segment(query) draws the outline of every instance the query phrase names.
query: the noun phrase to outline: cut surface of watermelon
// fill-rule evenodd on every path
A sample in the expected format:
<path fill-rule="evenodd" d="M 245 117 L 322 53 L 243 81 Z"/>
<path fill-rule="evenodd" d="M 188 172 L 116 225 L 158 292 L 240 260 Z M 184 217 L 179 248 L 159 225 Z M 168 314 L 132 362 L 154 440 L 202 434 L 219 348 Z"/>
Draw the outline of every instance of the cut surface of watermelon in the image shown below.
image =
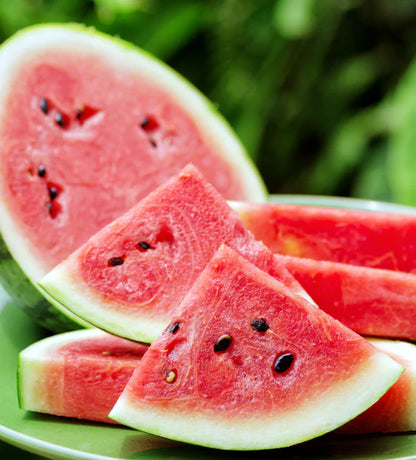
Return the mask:
<path fill-rule="evenodd" d="M 146 345 L 129 341 L 95 329 L 86 329 L 51 336 L 33 344 L 21 352 L 19 356 L 18 381 L 19 402 L 21 409 L 55 415 L 111 423 L 115 422 L 107 417 L 109 413 L 147 349 Z"/>
<path fill-rule="evenodd" d="M 320 308 L 356 332 L 362 335 L 405 339 L 409 340 L 416 339 L 416 275 L 392 270 L 371 268 L 327 261 L 319 261 L 305 258 L 286 256 L 274 254 L 278 261 L 287 268 L 305 289 Z"/>
<path fill-rule="evenodd" d="M 15 35 L 0 48 L 0 134 L 2 141 L 0 148 L 0 227 L 5 253 L 10 252 L 10 263 L 16 261 L 27 278 L 34 284 L 49 270 L 87 240 L 90 236 L 124 212 L 188 163 L 193 162 L 226 198 L 265 200 L 265 190 L 260 178 L 234 134 L 205 98 L 183 78 L 151 56 L 127 43 L 79 25 L 44 25 L 29 28 Z M 15 283 L 6 281 L 5 285 L 12 290 Z M 9 271 L 5 266 L 1 276 L 6 277 Z M 26 295 L 26 303 L 30 306 L 31 295 Z"/>
<path fill-rule="evenodd" d="M 153 341 L 169 323 L 171 316 L 198 276 L 220 245 L 226 243 L 262 269 L 286 284 L 297 293 L 310 299 L 300 285 L 267 248 L 247 231 L 238 216 L 221 196 L 191 164 L 149 195 L 121 217 L 104 228 L 53 270 L 40 283 L 47 293 L 74 313 L 95 325 L 114 334 L 141 341 Z"/>
<path fill-rule="evenodd" d="M 412 431 L 416 431 L 416 345 L 406 342 L 377 339 L 371 339 L 370 342 L 379 349 L 391 357 L 405 368 L 404 372 L 391 388 L 370 408 L 348 423 L 339 429 L 340 433 L 357 434 L 384 432 L 382 433 Z"/>
<path fill-rule="evenodd" d="M 408 272 L 416 272 L 416 246 L 413 241 L 416 230 L 416 215 L 354 209 L 343 209 L 320 206 L 283 204 L 279 203 L 250 203 L 238 202 L 232 204 L 248 229 L 253 233 L 256 238 L 262 241 L 274 252 L 284 255 L 352 264 L 363 266 Z"/>
<path fill-rule="evenodd" d="M 378 351 L 364 339 L 315 307 L 223 244 L 193 286 L 171 324 L 151 346 L 110 414 L 111 418 L 138 429 L 169 438 L 221 449 L 250 450 L 288 446 L 314 437 L 336 428 L 372 405 L 399 377 L 403 368 L 384 354 Z"/>

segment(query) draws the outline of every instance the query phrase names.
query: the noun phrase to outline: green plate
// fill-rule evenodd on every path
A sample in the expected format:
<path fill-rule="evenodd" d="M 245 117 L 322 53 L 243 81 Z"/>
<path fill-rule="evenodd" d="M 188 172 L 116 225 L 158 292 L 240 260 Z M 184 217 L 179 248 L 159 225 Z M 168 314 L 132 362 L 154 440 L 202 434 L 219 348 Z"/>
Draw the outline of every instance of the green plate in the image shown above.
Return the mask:
<path fill-rule="evenodd" d="M 18 353 L 31 343 L 45 336 L 45 332 L 34 325 L 28 317 L 0 290 L 0 348 L 1 352 L 0 385 L 0 442 L 0 454 L 2 458 L 35 458 L 23 450 L 45 457 L 57 459 L 163 459 L 167 460 L 192 459 L 226 459 L 233 458 L 264 459 L 282 458 L 287 459 L 375 459 L 416 459 L 416 433 L 390 435 L 344 436 L 332 434 L 289 448 L 260 452 L 227 452 L 181 444 L 126 428 L 95 423 L 80 422 L 62 418 L 25 412 L 18 408 L 16 385 L 16 369 Z M 273 196 L 274 201 L 347 207 L 395 212 L 416 213 L 415 209 L 402 206 L 359 200 L 319 197 L 291 196 Z M 21 448 L 15 450 L 11 445 Z"/>

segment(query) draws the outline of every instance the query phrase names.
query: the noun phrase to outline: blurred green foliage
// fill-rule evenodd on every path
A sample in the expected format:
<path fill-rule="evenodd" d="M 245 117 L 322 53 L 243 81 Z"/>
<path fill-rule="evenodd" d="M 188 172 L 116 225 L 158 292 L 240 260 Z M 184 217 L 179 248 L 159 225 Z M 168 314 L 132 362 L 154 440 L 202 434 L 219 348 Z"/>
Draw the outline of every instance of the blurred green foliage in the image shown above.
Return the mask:
<path fill-rule="evenodd" d="M 270 192 L 344 195 L 386 200 L 416 205 L 416 131 L 413 126 L 416 113 L 416 0 L 160 0 L 159 0 L 16 0 L 0 3 L 0 33 L 3 40 L 20 28 L 34 23 L 77 21 L 134 42 L 172 65 L 211 98 L 234 128 L 262 173 Z"/>

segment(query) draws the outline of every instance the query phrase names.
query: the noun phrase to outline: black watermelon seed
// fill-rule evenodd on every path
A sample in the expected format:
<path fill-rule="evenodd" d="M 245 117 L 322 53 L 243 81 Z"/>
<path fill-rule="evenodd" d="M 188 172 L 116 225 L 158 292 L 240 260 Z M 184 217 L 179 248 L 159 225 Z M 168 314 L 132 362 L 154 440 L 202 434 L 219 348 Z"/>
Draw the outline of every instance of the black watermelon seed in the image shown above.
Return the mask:
<path fill-rule="evenodd" d="M 57 187 L 49 187 L 48 190 L 50 198 L 51 202 L 52 201 L 57 197 L 58 193 L 58 192 L 56 188 Z"/>
<path fill-rule="evenodd" d="M 139 247 L 144 250 L 147 250 L 151 248 L 150 244 L 144 241 L 140 241 L 138 244 Z"/>
<path fill-rule="evenodd" d="M 76 112 L 76 117 L 79 121 L 80 120 L 84 112 L 84 106 L 80 107 L 79 107 Z"/>
<path fill-rule="evenodd" d="M 157 146 L 157 144 L 155 140 L 154 139 L 150 139 L 150 143 L 152 146 L 152 147 L 156 148 Z"/>
<path fill-rule="evenodd" d="M 121 265 L 125 262 L 124 261 L 122 257 L 113 257 L 108 260 L 108 265 L 111 266 L 116 266 Z"/>
<path fill-rule="evenodd" d="M 46 173 L 46 169 L 44 165 L 39 165 L 38 170 L 38 176 L 41 177 L 45 177 Z"/>
<path fill-rule="evenodd" d="M 283 373 L 288 370 L 291 366 L 294 360 L 294 357 L 292 353 L 286 353 L 277 357 L 277 358 L 274 363 L 273 368 L 277 373 Z"/>
<path fill-rule="evenodd" d="M 141 127 L 144 131 L 149 132 L 156 130 L 159 126 L 159 124 L 154 116 L 148 115 L 142 119 L 142 120 L 140 124 Z"/>
<path fill-rule="evenodd" d="M 40 109 L 46 114 L 48 114 L 49 110 L 49 107 L 48 102 L 46 98 L 42 98 L 40 102 Z"/>
<path fill-rule="evenodd" d="M 256 319 L 252 320 L 251 325 L 251 327 L 255 330 L 259 332 L 265 332 L 269 329 L 269 325 L 268 324 L 264 319 L 260 318 L 261 319 Z"/>
<path fill-rule="evenodd" d="M 214 351 L 217 352 L 225 351 L 230 345 L 232 341 L 232 337 L 230 335 L 226 334 L 218 338 L 214 345 Z"/>
<path fill-rule="evenodd" d="M 141 123 L 141 125 L 142 129 L 146 129 L 149 124 L 149 117 L 145 116 L 147 117 L 144 117 Z"/>
<path fill-rule="evenodd" d="M 169 333 L 174 334 L 179 330 L 180 326 L 180 322 L 176 322 L 168 326 L 168 331 Z"/>
<path fill-rule="evenodd" d="M 55 121 L 59 126 L 63 127 L 65 123 L 63 114 L 59 112 L 58 112 L 55 117 Z"/>

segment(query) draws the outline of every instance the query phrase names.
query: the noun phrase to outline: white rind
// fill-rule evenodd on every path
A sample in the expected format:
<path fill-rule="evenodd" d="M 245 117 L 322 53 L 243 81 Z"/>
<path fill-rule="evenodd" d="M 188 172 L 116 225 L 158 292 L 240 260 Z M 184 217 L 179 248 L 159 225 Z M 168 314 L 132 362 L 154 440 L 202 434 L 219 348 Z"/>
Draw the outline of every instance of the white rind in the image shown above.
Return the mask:
<path fill-rule="evenodd" d="M 45 53 L 52 51 L 98 56 L 105 56 L 107 62 L 117 68 L 138 74 L 165 89 L 178 104 L 186 110 L 199 127 L 203 136 L 227 162 L 235 170 L 240 171 L 240 176 L 245 178 L 246 193 L 254 201 L 265 201 L 266 191 L 259 175 L 241 144 L 224 120 L 215 111 L 210 102 L 182 77 L 160 61 L 128 43 L 98 32 L 93 29 L 74 24 L 69 26 L 57 25 L 44 25 L 27 28 L 10 39 L 0 49 L 0 70 L 2 77 L 0 81 L 0 120 L 7 116 L 6 101 L 15 84 L 15 79 L 21 68 Z M 6 201 L 1 199 L 1 191 L 4 186 L 0 175 L 0 231 L 13 257 L 25 272 L 34 285 L 45 275 L 47 271 L 40 260 L 34 256 L 31 245 L 13 219 L 13 212 L 7 208 Z"/>
<path fill-rule="evenodd" d="M 93 291 L 85 284 L 77 270 L 69 271 L 71 267 L 78 267 L 76 251 L 67 260 L 66 264 L 60 264 L 47 274 L 42 280 L 40 285 L 54 301 L 60 303 L 64 308 L 69 310 L 78 316 L 87 320 L 90 324 L 116 335 L 133 340 L 150 343 L 156 339 L 168 325 L 169 321 L 163 322 L 150 316 L 146 317 L 142 310 L 136 318 L 132 310 L 127 316 L 124 309 L 116 310 L 113 301 L 107 301 L 101 296 Z"/>
<path fill-rule="evenodd" d="M 383 352 L 395 355 L 407 361 L 406 368 L 406 373 L 407 377 L 411 382 L 411 386 L 407 395 L 406 396 L 406 411 L 408 416 L 407 423 L 409 430 L 416 430 L 416 345 L 412 343 L 396 340 L 376 339 L 372 338 L 368 341 Z"/>
<path fill-rule="evenodd" d="M 377 401 L 399 377 L 403 370 L 401 366 L 383 353 L 377 353 L 361 366 L 361 370 L 345 382 L 330 388 L 314 400 L 306 401 L 290 414 L 273 416 L 262 418 L 260 414 L 254 414 L 252 419 L 240 420 L 228 417 L 225 413 L 218 412 L 218 418 L 207 417 L 196 408 L 193 414 L 178 413 L 175 409 L 173 400 L 169 407 L 164 410 L 156 405 L 134 400 L 134 396 L 129 394 L 127 387 L 110 414 L 110 418 L 137 429 L 168 438 L 208 447 L 231 450 L 254 450 L 284 447 L 299 443 L 331 431 L 347 422 L 365 410 Z"/>

